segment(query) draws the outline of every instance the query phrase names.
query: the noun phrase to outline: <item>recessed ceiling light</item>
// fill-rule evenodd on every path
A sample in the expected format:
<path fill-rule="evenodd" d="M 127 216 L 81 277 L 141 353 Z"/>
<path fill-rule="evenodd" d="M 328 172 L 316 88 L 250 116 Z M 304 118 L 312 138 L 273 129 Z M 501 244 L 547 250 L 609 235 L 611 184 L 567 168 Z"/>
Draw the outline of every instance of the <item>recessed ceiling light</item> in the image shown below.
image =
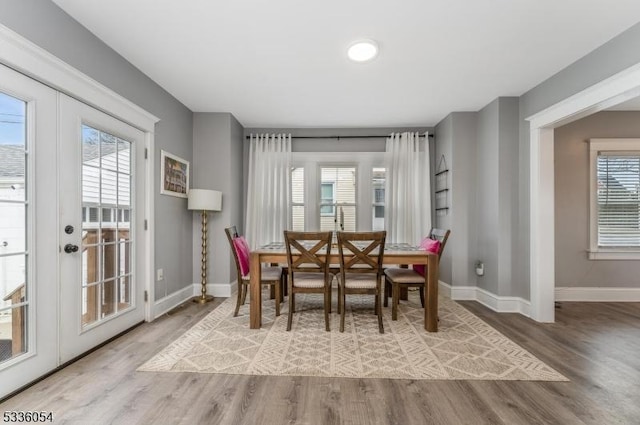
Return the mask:
<path fill-rule="evenodd" d="M 349 47 L 347 52 L 348 56 L 352 61 L 359 62 L 364 62 L 369 61 L 373 59 L 377 56 L 378 52 L 378 47 L 377 43 L 371 40 L 362 40 L 354 43 Z"/>

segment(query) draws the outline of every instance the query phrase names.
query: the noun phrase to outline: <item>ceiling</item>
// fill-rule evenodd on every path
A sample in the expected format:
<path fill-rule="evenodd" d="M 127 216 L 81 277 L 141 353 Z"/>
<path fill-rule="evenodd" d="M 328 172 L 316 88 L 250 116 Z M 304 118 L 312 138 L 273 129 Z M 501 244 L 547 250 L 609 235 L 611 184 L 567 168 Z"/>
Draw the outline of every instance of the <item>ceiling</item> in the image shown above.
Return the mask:
<path fill-rule="evenodd" d="M 55 3 L 192 110 L 198 112 L 231 112 L 246 127 L 370 127 L 433 126 L 452 111 L 477 111 L 499 96 L 518 96 L 640 21 L 640 1 L 632 0 L 598 0 L 396 0 L 328 0 L 313 2 L 294 0 L 108 0 L 53 0 Z M 351 63 L 346 57 L 346 48 L 361 37 L 377 40 L 381 54 L 370 63 Z"/>

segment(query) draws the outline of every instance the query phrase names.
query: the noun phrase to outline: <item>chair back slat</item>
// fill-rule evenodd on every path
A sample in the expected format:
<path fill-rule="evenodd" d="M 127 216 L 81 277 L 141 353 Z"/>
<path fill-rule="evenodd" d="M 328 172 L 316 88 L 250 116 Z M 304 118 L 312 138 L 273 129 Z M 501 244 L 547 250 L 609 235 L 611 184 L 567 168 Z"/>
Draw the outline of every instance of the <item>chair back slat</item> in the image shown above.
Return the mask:
<path fill-rule="evenodd" d="M 386 235 L 386 231 L 379 231 L 375 232 L 338 232 L 337 234 L 340 262 L 341 273 L 370 273 L 382 274 L 382 265 Z"/>
<path fill-rule="evenodd" d="M 287 255 L 287 260 L 289 269 L 289 273 L 298 272 L 320 272 L 328 274 L 329 266 L 328 260 L 331 248 L 331 232 L 302 232 L 284 231 L 285 244 Z"/>

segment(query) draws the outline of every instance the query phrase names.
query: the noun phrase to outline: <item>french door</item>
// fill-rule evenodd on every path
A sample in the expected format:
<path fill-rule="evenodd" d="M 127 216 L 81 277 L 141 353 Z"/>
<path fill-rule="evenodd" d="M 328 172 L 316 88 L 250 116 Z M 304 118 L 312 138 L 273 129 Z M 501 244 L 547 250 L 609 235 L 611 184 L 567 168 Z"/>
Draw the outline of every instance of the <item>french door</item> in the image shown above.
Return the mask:
<path fill-rule="evenodd" d="M 57 195 L 57 174 L 56 111 L 57 93 L 53 90 L 0 64 L 0 397 L 37 378 L 58 365 L 57 335 L 58 295 Z"/>
<path fill-rule="evenodd" d="M 60 248 L 60 361 L 65 362 L 115 335 L 144 320 L 144 250 L 145 148 L 143 132 L 93 108 L 60 93 L 60 130 L 59 182 L 61 189 L 59 194 L 60 214 L 59 236 Z"/>
<path fill-rule="evenodd" d="M 144 235 L 146 182 L 145 133 L 125 123 L 8 68 L 0 65 L 0 398 L 145 319 L 144 293 L 147 276 L 145 268 L 146 248 Z"/>

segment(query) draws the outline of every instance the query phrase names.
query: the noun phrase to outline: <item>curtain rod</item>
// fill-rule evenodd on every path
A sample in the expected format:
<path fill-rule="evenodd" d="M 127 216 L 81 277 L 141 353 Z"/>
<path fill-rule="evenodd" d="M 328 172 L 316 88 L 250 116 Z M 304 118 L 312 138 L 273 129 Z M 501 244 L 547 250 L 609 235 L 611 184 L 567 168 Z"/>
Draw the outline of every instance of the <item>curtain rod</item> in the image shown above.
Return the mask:
<path fill-rule="evenodd" d="M 336 140 L 344 139 L 348 139 L 371 138 L 388 138 L 390 135 L 368 135 L 360 136 L 351 135 L 347 136 L 291 136 L 292 139 L 338 139 Z M 433 134 L 429 134 L 428 137 L 433 139 L 434 135 Z M 246 139 L 250 139 L 252 136 L 246 136 Z M 420 135 L 417 137 L 424 137 L 424 135 Z"/>

